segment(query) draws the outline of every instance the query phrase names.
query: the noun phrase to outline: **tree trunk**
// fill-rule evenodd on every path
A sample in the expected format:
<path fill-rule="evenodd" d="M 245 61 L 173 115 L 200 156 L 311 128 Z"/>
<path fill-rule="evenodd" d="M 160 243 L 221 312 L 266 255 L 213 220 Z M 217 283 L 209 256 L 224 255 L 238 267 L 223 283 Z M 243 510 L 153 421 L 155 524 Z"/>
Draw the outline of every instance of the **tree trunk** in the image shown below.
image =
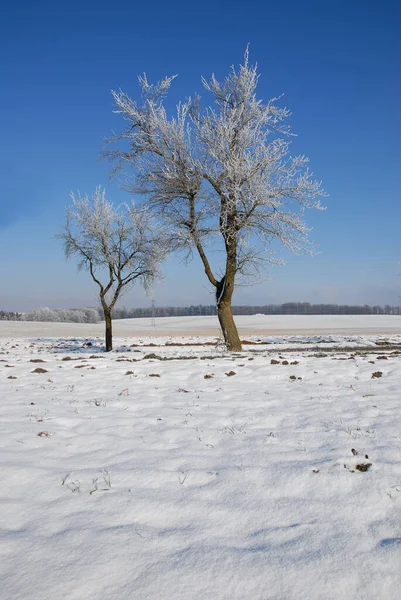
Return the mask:
<path fill-rule="evenodd" d="M 105 321 L 105 334 L 106 348 L 106 352 L 108 352 L 112 350 L 112 322 L 111 313 L 105 312 L 104 311 Z"/>
<path fill-rule="evenodd" d="M 232 313 L 231 301 L 233 290 L 233 285 L 225 285 L 225 277 L 218 284 L 216 291 L 217 306 L 218 318 L 224 338 L 227 350 L 233 352 L 242 352 L 242 347 L 237 328 Z"/>
<path fill-rule="evenodd" d="M 241 352 L 242 348 L 241 342 L 239 336 L 235 322 L 234 322 L 231 305 L 231 301 L 228 303 L 220 303 L 217 308 L 218 312 L 218 317 L 224 338 L 226 344 L 227 350 L 234 352 Z"/>

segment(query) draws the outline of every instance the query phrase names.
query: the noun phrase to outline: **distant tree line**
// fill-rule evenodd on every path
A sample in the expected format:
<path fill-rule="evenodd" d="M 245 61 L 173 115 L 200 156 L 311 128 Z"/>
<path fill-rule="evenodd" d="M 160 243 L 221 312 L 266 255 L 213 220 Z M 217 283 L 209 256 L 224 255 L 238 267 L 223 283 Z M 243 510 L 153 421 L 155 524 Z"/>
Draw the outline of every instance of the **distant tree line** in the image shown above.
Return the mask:
<path fill-rule="evenodd" d="M 76 309 L 60 309 L 54 308 L 42 307 L 33 310 L 27 313 L 23 313 L 20 320 L 26 321 L 49 322 L 62 322 L 85 323 L 97 323 L 101 321 L 99 314 L 98 309 L 92 307 Z"/>
<path fill-rule="evenodd" d="M 100 321 L 100 317 L 97 308 L 87 307 L 89 308 L 71 309 L 53 309 L 46 307 L 42 308 L 39 308 L 24 314 L 23 320 L 30 321 L 40 321 L 63 322 L 88 323 L 96 323 Z"/>
<path fill-rule="evenodd" d="M 374 305 L 376 306 L 362 305 L 315 304 L 304 302 L 290 302 L 282 304 L 274 304 L 263 306 L 238 306 L 234 307 L 234 314 L 273 314 L 318 315 L 331 315 L 386 314 L 401 315 L 401 306 L 396 307 L 387 305 L 383 306 Z"/>
<path fill-rule="evenodd" d="M 193 305 L 185 307 L 162 307 L 130 308 L 123 307 L 113 309 L 113 318 L 118 319 L 150 317 L 189 316 L 206 316 L 217 315 L 217 309 L 216 305 L 198 305 L 192 306 Z"/>
<path fill-rule="evenodd" d="M 16 312 L 10 311 L 0 310 L 0 320 L 7 320 L 5 321 L 14 320 L 21 320 L 22 316 L 23 313 Z"/>
<path fill-rule="evenodd" d="M 270 315 L 367 315 L 401 315 L 401 307 L 387 305 L 383 306 L 322 304 L 315 304 L 295 302 L 280 304 L 272 304 L 260 306 L 233 306 L 233 315 L 253 315 L 257 314 Z M 26 313 L 11 311 L 0 310 L 0 320 L 9 320 L 51 322 L 97 323 L 104 319 L 102 307 L 96 308 L 92 307 L 76 309 L 60 309 L 41 307 Z M 217 315 L 216 305 L 193 305 L 184 307 L 156 307 L 136 308 L 118 307 L 113 309 L 113 319 L 165 317 L 176 316 L 212 316 Z"/>
<path fill-rule="evenodd" d="M 322 304 L 315 304 L 296 302 L 265 305 L 261 306 L 233 306 L 233 315 L 253 315 L 257 314 L 272 315 L 320 315 L 324 314 L 329 315 L 386 314 L 401 315 L 401 307 L 396 307 L 387 305 L 383 307 L 382 306 Z M 113 318 L 118 319 L 147 317 L 188 316 L 196 316 L 217 315 L 217 310 L 216 305 L 192 305 L 185 307 L 164 307 L 128 308 L 124 307 L 120 308 L 115 308 L 113 312 Z"/>

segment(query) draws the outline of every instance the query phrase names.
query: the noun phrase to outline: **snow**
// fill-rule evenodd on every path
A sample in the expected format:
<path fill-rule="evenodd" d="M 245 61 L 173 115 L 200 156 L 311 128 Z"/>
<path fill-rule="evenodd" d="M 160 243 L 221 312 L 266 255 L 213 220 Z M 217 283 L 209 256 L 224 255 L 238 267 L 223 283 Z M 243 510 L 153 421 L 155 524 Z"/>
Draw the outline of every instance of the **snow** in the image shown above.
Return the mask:
<path fill-rule="evenodd" d="M 300 332 L 341 333 L 391 333 L 395 331 L 401 332 L 401 316 L 395 315 L 280 315 L 243 315 L 234 317 L 242 335 L 253 335 Z M 119 337 L 141 335 L 195 335 L 220 336 L 217 318 L 212 316 L 189 317 L 168 317 L 155 319 L 156 327 L 152 327 L 150 319 L 143 318 L 114 320 L 113 325 L 114 334 Z M 68 336 L 104 336 L 104 324 L 64 323 L 50 323 L 0 321 L 0 337 L 51 336 L 55 337 Z"/>
<path fill-rule="evenodd" d="M 157 319 L 147 336 L 135 333 L 136 323 L 124 323 L 125 334 L 115 339 L 115 352 L 104 354 L 100 338 L 102 328 L 90 330 L 75 324 L 15 323 L 4 328 L 0 346 L 0 568 L 1 600 L 108 599 L 229 599 L 286 600 L 315 599 L 396 600 L 401 583 L 401 524 L 400 321 L 398 317 L 353 317 L 345 335 L 346 319 L 307 317 L 298 329 L 312 332 L 272 333 L 274 319 L 278 332 L 297 321 L 294 317 L 272 318 L 258 316 L 239 319 L 244 332 L 259 328 L 259 333 L 247 339 L 264 343 L 244 346 L 244 352 L 230 356 L 219 345 L 181 346 L 165 344 L 214 342 L 203 333 L 198 318 Z M 355 470 L 356 465 L 372 463 L 366 472 Z"/>

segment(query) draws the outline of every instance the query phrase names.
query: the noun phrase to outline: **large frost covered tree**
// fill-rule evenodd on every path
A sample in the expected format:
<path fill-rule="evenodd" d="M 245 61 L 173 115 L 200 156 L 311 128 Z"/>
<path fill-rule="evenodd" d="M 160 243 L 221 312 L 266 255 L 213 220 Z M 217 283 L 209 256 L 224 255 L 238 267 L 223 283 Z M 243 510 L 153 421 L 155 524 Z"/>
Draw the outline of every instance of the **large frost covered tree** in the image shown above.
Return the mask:
<path fill-rule="evenodd" d="M 116 145 L 105 155 L 114 162 L 114 171 L 126 172 L 127 164 L 135 168 L 126 181 L 129 190 L 144 195 L 149 206 L 167 225 L 176 248 L 198 253 L 208 280 L 214 288 L 219 320 L 227 348 L 232 351 L 241 351 L 241 344 L 230 306 L 238 274 L 247 276 L 259 271 L 264 262 L 274 261 L 271 245 L 276 239 L 294 252 L 312 251 L 307 236 L 309 230 L 303 220 L 304 208 L 321 208 L 318 197 L 324 195 L 319 182 L 314 181 L 307 167 L 308 159 L 304 156 L 290 156 L 291 131 L 285 120 L 291 115 L 287 109 L 278 107 L 276 98 L 264 103 L 255 96 L 258 79 L 257 68 L 249 64 L 247 49 L 242 66 L 237 71 L 234 67 L 221 84 L 213 74 L 210 81 L 202 79 L 203 86 L 215 102 L 204 108 L 198 96 L 178 104 L 174 117 L 168 117 L 164 101 L 174 77 L 167 77 L 156 85 L 150 85 L 145 76 L 139 78 L 143 99 L 139 104 L 121 90 L 113 93 L 116 109 L 128 123 L 125 130 L 110 140 Z M 211 251 L 217 248 L 223 251 L 223 259 L 217 271 L 211 260 Z"/>
<path fill-rule="evenodd" d="M 106 199 L 105 191 L 98 187 L 92 197 L 71 195 L 72 205 L 67 208 L 64 230 L 56 236 L 63 241 L 67 259 L 73 256 L 78 257 L 78 269 L 87 269 L 99 289 L 99 296 L 105 319 L 105 331 L 106 351 L 112 351 L 112 312 L 122 292 L 136 281 L 147 287 L 158 274 L 158 265 L 167 253 L 167 247 L 160 230 L 154 226 L 151 216 L 145 207 L 137 208 L 132 204 L 116 207 Z"/>

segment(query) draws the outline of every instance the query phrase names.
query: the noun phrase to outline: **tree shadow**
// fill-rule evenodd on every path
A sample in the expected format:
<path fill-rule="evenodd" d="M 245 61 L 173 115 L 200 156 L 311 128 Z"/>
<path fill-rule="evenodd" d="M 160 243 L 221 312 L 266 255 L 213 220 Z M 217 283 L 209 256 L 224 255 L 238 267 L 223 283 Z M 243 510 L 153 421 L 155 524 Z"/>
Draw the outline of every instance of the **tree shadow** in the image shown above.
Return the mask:
<path fill-rule="evenodd" d="M 381 540 L 379 544 L 381 547 L 385 547 L 397 545 L 401 546 L 401 537 L 396 537 L 394 538 L 385 538 Z"/>

